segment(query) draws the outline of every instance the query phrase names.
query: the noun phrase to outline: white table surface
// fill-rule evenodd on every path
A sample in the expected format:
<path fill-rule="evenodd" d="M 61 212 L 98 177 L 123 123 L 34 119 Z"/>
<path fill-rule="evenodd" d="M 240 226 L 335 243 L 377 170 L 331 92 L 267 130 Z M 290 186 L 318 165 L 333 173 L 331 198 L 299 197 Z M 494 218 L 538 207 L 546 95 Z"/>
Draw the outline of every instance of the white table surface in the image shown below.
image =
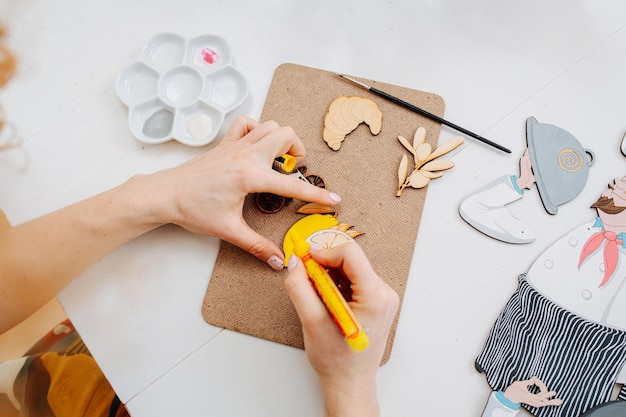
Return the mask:
<path fill-rule="evenodd" d="M 613 177 L 625 175 L 626 159 L 618 150 L 626 125 L 626 4 L 622 1 L 399 0 L 377 1 L 220 1 L 214 0 L 67 2 L 0 0 L 0 16 L 11 31 L 6 43 L 19 54 L 19 73 L 0 95 L 8 117 L 18 128 L 29 164 L 19 171 L 17 152 L 0 153 L 0 205 L 14 225 L 112 187 L 138 172 L 149 172 L 177 164 L 205 150 L 170 142 L 151 146 L 136 141 L 129 132 L 126 106 L 117 98 L 113 84 L 120 71 L 136 60 L 147 39 L 162 31 L 189 37 L 211 32 L 227 39 L 237 67 L 250 84 L 250 96 L 236 112 L 259 117 L 274 69 L 286 61 L 437 93 L 446 101 L 446 118 L 512 149 L 511 156 L 471 140 L 451 158 L 457 165 L 429 187 L 392 355 L 379 372 L 379 395 L 384 416 L 412 415 L 479 416 L 491 389 L 472 365 L 496 316 L 516 286 L 517 278 L 552 241 L 595 214 L 589 207 Z M 60 294 L 61 302 L 132 416 L 318 416 L 322 414 L 320 389 L 302 351 L 207 325 L 199 312 L 220 243 L 214 238 L 196 236 L 174 227 L 164 227 L 122 247 L 93 266 Z M 535 187 L 509 209 L 528 222 L 538 238 L 530 245 L 509 245 L 484 236 L 467 225 L 458 215 L 458 203 L 469 193 L 502 174 L 518 173 L 518 160 L 525 147 L 525 119 L 530 116 L 568 130 L 598 157 L 583 192 L 552 216 L 544 210 Z M 457 134 L 443 127 L 440 141 Z"/>

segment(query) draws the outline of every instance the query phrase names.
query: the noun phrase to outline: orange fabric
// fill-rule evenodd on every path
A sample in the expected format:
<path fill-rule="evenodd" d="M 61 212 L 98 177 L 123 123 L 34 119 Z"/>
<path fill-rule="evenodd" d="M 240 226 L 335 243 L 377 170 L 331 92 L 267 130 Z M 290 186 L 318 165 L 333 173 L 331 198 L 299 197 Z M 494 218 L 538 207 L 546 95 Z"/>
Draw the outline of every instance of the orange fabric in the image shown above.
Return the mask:
<path fill-rule="evenodd" d="M 56 353 L 47 353 L 42 355 L 42 361 L 50 376 L 50 385 L 48 393 L 48 402 L 55 415 L 68 417 L 93 416 L 107 415 L 114 398 L 114 394 L 109 384 L 92 357 L 82 354 L 63 356 Z"/>
<path fill-rule="evenodd" d="M 11 227 L 11 226 L 5 214 L 1 209 L 0 212 L 0 231 L 5 230 Z"/>
<path fill-rule="evenodd" d="M 66 320 L 45 336 L 37 343 L 21 358 L 0 364 L 0 417 L 22 417 L 26 416 L 47 417 L 73 417 L 78 416 L 101 417 L 128 417 L 129 413 L 116 395 L 111 386 L 86 347 L 70 321 Z"/>

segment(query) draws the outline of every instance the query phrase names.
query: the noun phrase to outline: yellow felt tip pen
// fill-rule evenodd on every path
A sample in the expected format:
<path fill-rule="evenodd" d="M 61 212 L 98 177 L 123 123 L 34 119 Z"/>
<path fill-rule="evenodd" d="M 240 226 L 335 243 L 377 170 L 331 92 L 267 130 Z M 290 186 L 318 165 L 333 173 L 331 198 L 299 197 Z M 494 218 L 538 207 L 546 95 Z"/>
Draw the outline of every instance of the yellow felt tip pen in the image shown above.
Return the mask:
<path fill-rule="evenodd" d="M 275 161 L 274 166 L 279 168 L 288 173 L 294 170 L 296 163 L 296 159 L 294 156 L 287 154 L 283 154 L 280 156 L 275 158 L 274 161 Z"/>
<path fill-rule="evenodd" d="M 312 258 L 309 252 L 310 245 L 291 230 L 291 238 L 293 243 L 295 255 L 301 259 L 312 282 L 318 294 L 322 300 L 333 319 L 346 339 L 346 342 L 353 351 L 358 352 L 365 350 L 369 344 L 369 340 L 366 332 L 360 324 L 331 277 L 324 267 L 323 267 Z"/>

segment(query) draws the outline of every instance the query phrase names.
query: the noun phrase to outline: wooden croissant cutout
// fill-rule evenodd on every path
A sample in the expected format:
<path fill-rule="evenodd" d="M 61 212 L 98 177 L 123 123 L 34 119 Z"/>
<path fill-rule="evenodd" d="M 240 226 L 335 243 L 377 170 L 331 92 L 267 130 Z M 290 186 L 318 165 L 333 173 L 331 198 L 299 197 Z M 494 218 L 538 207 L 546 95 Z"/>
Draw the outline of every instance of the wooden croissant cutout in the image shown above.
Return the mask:
<path fill-rule="evenodd" d="M 367 98 L 356 96 L 340 96 L 331 103 L 324 122 L 323 138 L 330 148 L 336 151 L 340 149 L 341 144 L 347 135 L 355 129 L 360 123 L 365 122 L 369 127 L 372 134 L 376 135 L 381 131 L 382 123 L 382 113 L 375 102 Z"/>

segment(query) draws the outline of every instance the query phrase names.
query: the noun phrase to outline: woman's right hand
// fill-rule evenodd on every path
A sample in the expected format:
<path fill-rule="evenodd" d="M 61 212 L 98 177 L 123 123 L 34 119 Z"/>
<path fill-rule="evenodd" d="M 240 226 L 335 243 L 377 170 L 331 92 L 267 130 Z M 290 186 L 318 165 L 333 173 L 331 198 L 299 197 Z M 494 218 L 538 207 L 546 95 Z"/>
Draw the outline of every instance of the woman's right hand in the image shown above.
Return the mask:
<path fill-rule="evenodd" d="M 390 329 L 399 306 L 399 298 L 396 292 L 378 276 L 371 266 L 367 257 L 356 243 L 352 242 L 332 249 L 322 249 L 311 246 L 310 254 L 319 263 L 327 267 L 339 269 L 352 283 L 352 300 L 349 304 L 352 310 L 367 331 L 370 343 L 366 350 L 356 353 L 350 349 L 339 329 L 332 319 L 310 282 L 302 261 L 294 255 L 288 261 L 289 273 L 285 283 L 287 291 L 302 322 L 305 347 L 309 361 L 319 377 L 324 392 L 326 416 L 377 416 L 379 412 L 376 394 L 376 376 L 386 345 Z"/>

